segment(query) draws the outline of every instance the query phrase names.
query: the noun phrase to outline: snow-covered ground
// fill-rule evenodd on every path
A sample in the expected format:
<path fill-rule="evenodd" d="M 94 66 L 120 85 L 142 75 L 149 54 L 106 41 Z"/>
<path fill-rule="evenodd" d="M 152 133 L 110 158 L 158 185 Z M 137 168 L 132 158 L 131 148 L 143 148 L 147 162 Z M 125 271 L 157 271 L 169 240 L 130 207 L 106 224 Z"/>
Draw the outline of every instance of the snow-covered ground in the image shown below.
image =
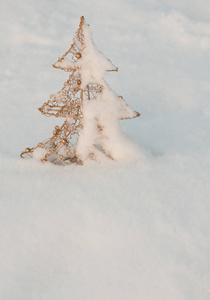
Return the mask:
<path fill-rule="evenodd" d="M 0 300 L 7 300 L 145 300 L 210 300 L 210 224 L 209 220 L 210 206 L 210 106 L 209 102 L 210 88 L 209 81 L 210 59 L 210 2 L 206 0 L 108 0 L 104 1 L 94 0 L 85 1 L 65 0 L 7 0 L 1 2 L 0 19 L 1 56 L 0 89 L 1 94 L 0 127 L 1 132 L 0 147 Z M 45 117 L 36 109 L 49 99 L 49 95 L 60 90 L 68 75 L 62 71 L 52 68 L 52 64 L 69 48 L 82 15 L 91 26 L 94 41 L 98 48 L 119 68 L 119 72 L 107 73 L 106 79 L 112 88 L 123 97 L 131 107 L 143 115 L 138 119 L 121 121 L 123 129 L 140 149 L 141 159 L 123 162 L 105 161 L 101 163 L 89 162 L 83 166 L 73 165 L 64 167 L 41 163 L 34 160 L 20 160 L 19 153 L 26 148 L 34 146 L 40 141 L 50 136 L 53 127 L 60 120 Z"/>

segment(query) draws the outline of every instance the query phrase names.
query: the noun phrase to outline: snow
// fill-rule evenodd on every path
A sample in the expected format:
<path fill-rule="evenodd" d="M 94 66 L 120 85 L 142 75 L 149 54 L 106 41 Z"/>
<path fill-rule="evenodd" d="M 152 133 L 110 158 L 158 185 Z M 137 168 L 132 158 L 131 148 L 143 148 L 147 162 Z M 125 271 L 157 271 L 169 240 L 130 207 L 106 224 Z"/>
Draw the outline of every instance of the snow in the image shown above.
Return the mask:
<path fill-rule="evenodd" d="M 210 7 L 208 0 L 198 2 L 194 0 L 176 1 L 161 0 L 143 1 L 109 0 L 102 2 L 93 0 L 87 1 L 31 1 L 9 0 L 2 3 L 1 16 L 1 79 L 0 83 L 1 97 L 0 198 L 0 299 L 9 300 L 96 299 L 123 300 L 134 299 L 163 300 L 208 300 L 210 296 L 209 279 L 210 274 L 209 249 L 210 140 L 209 69 L 210 31 L 209 15 Z M 31 160 L 21 160 L 18 155 L 26 148 L 34 146 L 40 141 L 50 136 L 55 125 L 64 121 L 54 117 L 46 118 L 37 110 L 49 97 L 60 89 L 69 74 L 51 67 L 56 58 L 68 49 L 79 23 L 80 15 L 84 15 L 91 28 L 94 41 L 98 48 L 118 66 L 119 72 L 108 72 L 104 78 L 115 92 L 125 98 L 128 105 L 142 114 L 140 118 L 121 121 L 122 128 L 140 151 L 140 156 L 131 161 L 98 160 L 97 162 L 91 161 L 83 166 L 72 165 L 63 167 Z"/>
<path fill-rule="evenodd" d="M 140 150 L 131 139 L 122 132 L 122 129 L 119 123 L 121 103 L 116 95 L 109 88 L 105 88 L 102 94 L 98 96 L 93 100 L 84 102 L 83 109 L 83 127 L 80 131 L 79 137 L 77 143 L 77 153 L 79 157 L 82 161 L 86 161 L 90 153 L 92 153 L 97 156 L 99 155 L 97 149 L 94 145 L 100 145 L 104 150 L 106 154 L 115 160 L 137 160 L 141 155 Z M 100 131 L 98 127 L 101 127 L 101 131 Z M 107 156 L 104 156 L 105 161 Z M 101 160 L 101 154 L 100 157 Z"/>
<path fill-rule="evenodd" d="M 89 26 L 85 23 L 83 27 L 84 41 L 85 46 L 82 52 L 81 67 L 81 82 L 82 80 L 81 89 L 85 89 L 88 84 L 99 84 L 103 85 L 104 83 L 104 79 L 103 79 L 106 72 L 106 71 L 111 70 L 116 70 L 117 68 L 96 48 L 92 40 L 91 33 Z"/>

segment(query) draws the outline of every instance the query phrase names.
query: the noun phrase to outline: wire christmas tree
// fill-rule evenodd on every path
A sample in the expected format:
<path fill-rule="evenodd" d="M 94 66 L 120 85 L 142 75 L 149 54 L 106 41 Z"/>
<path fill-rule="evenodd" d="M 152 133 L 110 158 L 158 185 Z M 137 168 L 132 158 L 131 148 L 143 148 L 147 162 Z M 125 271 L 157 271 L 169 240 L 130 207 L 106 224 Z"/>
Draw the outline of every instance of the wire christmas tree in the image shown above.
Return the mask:
<path fill-rule="evenodd" d="M 84 17 L 81 17 L 80 24 L 70 48 L 57 62 L 53 64 L 53 67 L 58 68 L 70 73 L 68 80 L 65 82 L 63 88 L 56 94 L 50 95 L 50 99 L 39 108 L 40 112 L 46 116 L 63 117 L 65 120 L 62 126 L 55 125 L 52 137 L 40 143 L 35 147 L 31 148 L 27 148 L 20 154 L 23 158 L 27 156 L 33 157 L 37 151 L 41 152 L 40 158 L 42 162 L 50 161 L 56 164 L 71 163 L 77 163 L 82 164 L 88 158 L 96 159 L 98 155 L 105 155 L 115 160 L 114 150 L 112 152 L 112 143 L 115 143 L 120 134 L 120 129 L 119 120 L 135 118 L 141 115 L 134 111 L 127 105 L 122 96 L 118 96 L 108 85 L 103 78 L 106 71 L 119 71 L 100 51 L 99 53 L 92 40 L 91 33 L 89 27 L 85 22 Z M 71 61 L 67 58 L 71 55 Z"/>

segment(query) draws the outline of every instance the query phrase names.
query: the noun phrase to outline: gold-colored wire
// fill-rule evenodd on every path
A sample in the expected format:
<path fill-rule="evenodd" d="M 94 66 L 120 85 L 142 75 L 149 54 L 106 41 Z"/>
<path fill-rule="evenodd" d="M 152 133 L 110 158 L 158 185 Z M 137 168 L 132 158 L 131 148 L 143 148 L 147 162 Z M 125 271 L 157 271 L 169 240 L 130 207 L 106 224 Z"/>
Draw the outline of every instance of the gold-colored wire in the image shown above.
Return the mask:
<path fill-rule="evenodd" d="M 66 119 L 60 128 L 57 124 L 53 132 L 53 136 L 36 145 L 38 146 L 31 148 L 27 148 L 19 154 L 24 159 L 26 156 L 33 157 L 33 152 L 38 148 L 44 149 L 46 153 L 41 159 L 42 162 L 50 161 L 56 164 L 76 163 L 81 165 L 84 163 L 77 156 L 77 141 L 75 145 L 72 141 L 74 135 L 78 136 L 80 131 L 83 126 L 82 122 L 83 116 L 82 111 L 83 105 L 83 101 L 95 99 L 98 93 L 103 93 L 104 86 L 96 84 L 88 84 L 85 89 L 80 89 L 81 81 L 80 69 L 76 68 L 59 67 L 57 63 L 62 61 L 68 54 L 72 54 L 72 59 L 75 63 L 78 59 L 82 59 L 82 50 L 77 48 L 75 41 L 62 57 L 57 60 L 53 65 L 54 68 L 59 68 L 70 73 L 69 77 L 62 88 L 57 94 L 51 95 L 49 100 L 42 105 L 39 109 L 40 112 L 46 116 L 64 117 Z M 84 48 L 84 35 L 83 33 L 84 17 L 81 17 L 80 23 L 76 35 L 77 40 L 81 43 L 82 49 Z M 100 145 L 96 145 L 102 151 L 111 158 Z M 103 126 L 98 125 L 99 132 L 103 132 Z M 69 117 L 72 118 L 72 123 L 67 122 Z M 65 149 L 65 157 L 62 153 L 62 149 Z M 135 117 L 141 116 L 137 111 Z M 117 67 L 116 69 L 107 71 L 118 71 Z M 127 118 L 121 118 L 122 120 Z"/>

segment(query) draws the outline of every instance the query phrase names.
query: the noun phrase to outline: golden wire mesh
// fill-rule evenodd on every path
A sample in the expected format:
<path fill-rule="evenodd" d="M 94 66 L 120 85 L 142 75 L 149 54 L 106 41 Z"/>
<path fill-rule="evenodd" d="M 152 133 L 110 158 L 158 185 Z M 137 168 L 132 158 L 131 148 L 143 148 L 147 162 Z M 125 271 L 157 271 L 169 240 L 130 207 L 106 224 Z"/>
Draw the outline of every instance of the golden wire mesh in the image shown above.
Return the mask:
<path fill-rule="evenodd" d="M 43 149 L 44 155 L 41 159 L 42 162 L 50 161 L 56 164 L 64 164 L 74 162 L 80 164 L 84 164 L 77 156 L 76 149 L 77 143 L 73 142 L 73 137 L 79 135 L 79 132 L 82 127 L 82 121 L 83 117 L 82 113 L 83 101 L 95 99 L 97 94 L 103 93 L 103 86 L 96 84 L 88 84 L 85 89 L 81 89 L 81 80 L 80 71 L 76 64 L 68 66 L 62 66 L 62 62 L 69 53 L 73 56 L 71 58 L 73 62 L 76 62 L 82 58 L 82 50 L 84 47 L 84 37 L 83 33 L 84 17 L 81 17 L 80 23 L 74 39 L 73 43 L 67 52 L 53 64 L 53 67 L 62 69 L 67 72 L 70 72 L 68 80 L 65 82 L 63 88 L 58 93 L 50 95 L 50 99 L 39 108 L 39 111 L 46 116 L 64 117 L 66 119 L 61 127 L 56 125 L 52 136 L 40 143 L 38 143 L 36 147 L 30 148 L 26 148 L 20 155 L 23 159 L 27 156 L 32 157 L 32 153 L 37 149 Z M 99 123 L 98 128 L 99 132 L 102 132 L 103 128 Z M 140 114 L 136 112 L 136 117 L 140 116 Z M 116 69 L 109 71 L 118 71 Z M 101 149 L 103 151 L 102 146 Z"/>

